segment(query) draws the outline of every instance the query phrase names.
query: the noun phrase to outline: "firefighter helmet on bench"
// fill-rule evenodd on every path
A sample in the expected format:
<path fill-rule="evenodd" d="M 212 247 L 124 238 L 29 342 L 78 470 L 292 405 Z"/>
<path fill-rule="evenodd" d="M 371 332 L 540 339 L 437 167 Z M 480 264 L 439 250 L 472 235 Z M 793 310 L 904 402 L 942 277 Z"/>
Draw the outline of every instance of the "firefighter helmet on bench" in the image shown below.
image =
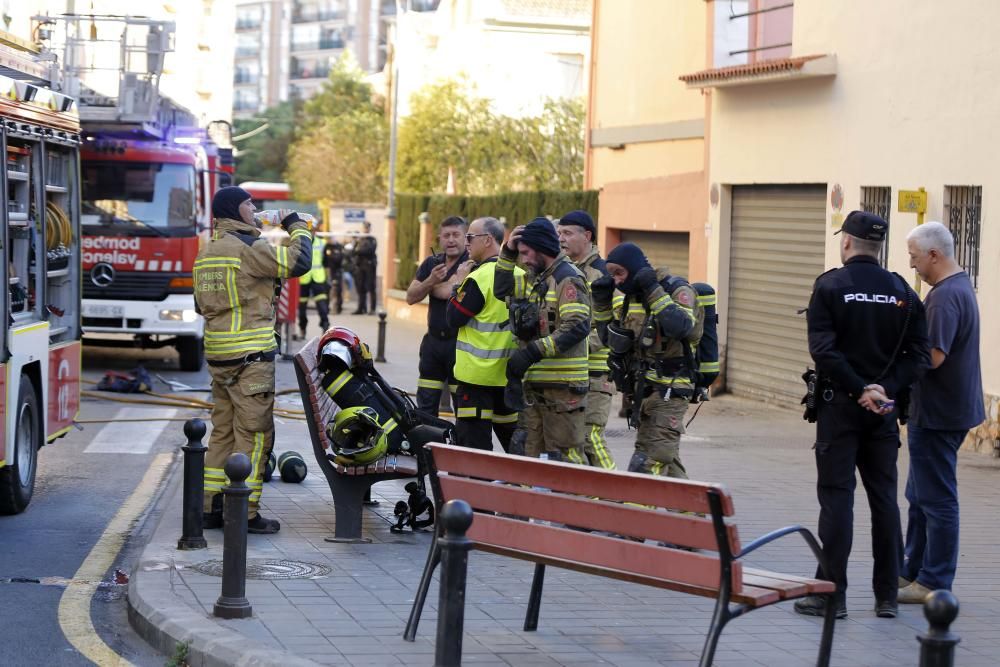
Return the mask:
<path fill-rule="evenodd" d="M 319 364 L 319 369 L 325 373 L 335 369 L 347 369 L 364 366 L 371 363 L 372 357 L 368 347 L 355 332 L 345 327 L 331 327 L 321 336 L 318 347 L 320 353 Z"/>
<path fill-rule="evenodd" d="M 386 454 L 388 445 L 385 432 L 378 421 L 378 414 L 373 408 L 366 406 L 357 406 L 343 409 L 338 412 L 332 422 L 327 425 L 326 432 L 336 456 L 357 464 L 371 463 Z"/>

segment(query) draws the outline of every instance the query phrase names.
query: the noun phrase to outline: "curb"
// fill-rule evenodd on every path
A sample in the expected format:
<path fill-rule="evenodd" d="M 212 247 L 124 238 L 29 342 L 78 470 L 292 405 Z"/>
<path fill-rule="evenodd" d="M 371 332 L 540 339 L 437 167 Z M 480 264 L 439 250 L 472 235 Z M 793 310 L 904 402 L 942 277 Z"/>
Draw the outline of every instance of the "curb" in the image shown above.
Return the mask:
<path fill-rule="evenodd" d="M 173 656 L 179 643 L 188 645 L 186 664 L 192 667 L 266 666 L 285 667 L 318 667 L 318 663 L 300 657 L 290 652 L 277 650 L 254 641 L 246 636 L 215 621 L 213 617 L 193 608 L 173 594 L 171 579 L 174 565 L 171 558 L 150 558 L 145 554 L 148 543 L 138 561 L 132 569 L 127 598 L 128 619 L 131 626 L 145 641 L 166 656 Z M 170 505 L 180 486 L 176 482 L 181 476 L 176 472 L 183 467 L 177 465 L 165 484 L 172 485 L 155 502 L 154 510 L 159 510 Z M 156 528 L 167 514 L 161 511 Z"/>

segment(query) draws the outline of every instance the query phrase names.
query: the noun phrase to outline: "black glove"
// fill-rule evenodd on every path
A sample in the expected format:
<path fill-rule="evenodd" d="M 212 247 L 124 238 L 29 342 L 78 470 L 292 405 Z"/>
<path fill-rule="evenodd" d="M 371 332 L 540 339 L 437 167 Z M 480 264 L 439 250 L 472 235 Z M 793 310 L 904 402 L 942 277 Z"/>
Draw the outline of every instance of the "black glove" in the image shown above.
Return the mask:
<path fill-rule="evenodd" d="M 530 366 L 541 360 L 542 354 L 535 345 L 531 344 L 523 348 L 519 349 L 508 359 L 507 366 L 507 377 L 519 379 L 523 378 Z"/>
<path fill-rule="evenodd" d="M 606 275 L 593 281 L 590 286 L 593 300 L 595 304 L 603 305 L 607 305 L 611 304 L 613 294 L 615 287 L 614 279 L 610 275 Z"/>
<path fill-rule="evenodd" d="M 287 231 L 292 223 L 296 222 L 301 220 L 297 214 L 298 213 L 294 211 L 286 216 L 280 223 L 282 228 Z"/>
<path fill-rule="evenodd" d="M 635 274 L 634 279 L 636 286 L 645 294 L 647 294 L 654 289 L 659 284 L 657 278 L 656 271 L 650 267 L 644 267 Z"/>

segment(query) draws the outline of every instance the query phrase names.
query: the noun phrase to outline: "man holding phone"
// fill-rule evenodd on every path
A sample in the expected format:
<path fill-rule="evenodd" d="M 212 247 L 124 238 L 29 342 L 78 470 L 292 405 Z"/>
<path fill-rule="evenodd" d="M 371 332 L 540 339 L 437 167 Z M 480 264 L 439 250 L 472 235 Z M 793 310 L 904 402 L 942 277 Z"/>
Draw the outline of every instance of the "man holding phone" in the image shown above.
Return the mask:
<path fill-rule="evenodd" d="M 438 234 L 438 242 L 442 253 L 432 253 L 419 266 L 415 277 L 407 289 L 407 304 L 413 305 L 429 297 L 428 318 L 428 330 L 421 343 L 419 357 L 419 376 L 417 394 L 417 406 L 421 411 L 438 416 L 442 392 L 447 388 L 452 394 L 456 383 L 452 375 L 455 359 L 457 328 L 448 326 L 446 314 L 453 287 L 459 280 L 456 272 L 462 264 L 468 260 L 465 237 L 468 227 L 467 221 L 459 216 L 450 216 L 441 222 Z"/>

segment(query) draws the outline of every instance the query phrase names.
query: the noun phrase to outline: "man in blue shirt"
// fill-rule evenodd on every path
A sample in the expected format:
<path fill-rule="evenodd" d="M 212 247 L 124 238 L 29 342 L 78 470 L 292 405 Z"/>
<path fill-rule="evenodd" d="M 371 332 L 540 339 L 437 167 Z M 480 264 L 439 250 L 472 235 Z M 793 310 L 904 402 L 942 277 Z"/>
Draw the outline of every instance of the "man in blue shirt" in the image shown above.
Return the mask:
<path fill-rule="evenodd" d="M 913 386 L 912 415 L 908 425 L 909 473 L 905 494 L 910 506 L 901 578 L 908 582 L 898 593 L 899 603 L 922 603 L 927 594 L 938 589 L 951 589 L 957 565 L 959 542 L 959 504 L 956 473 L 957 453 L 969 430 L 985 420 L 980 363 L 980 325 L 976 293 L 968 275 L 954 259 L 954 239 L 948 228 L 938 222 L 929 222 L 915 228 L 907 237 L 910 265 L 931 288 L 925 299 L 932 368 Z"/>

